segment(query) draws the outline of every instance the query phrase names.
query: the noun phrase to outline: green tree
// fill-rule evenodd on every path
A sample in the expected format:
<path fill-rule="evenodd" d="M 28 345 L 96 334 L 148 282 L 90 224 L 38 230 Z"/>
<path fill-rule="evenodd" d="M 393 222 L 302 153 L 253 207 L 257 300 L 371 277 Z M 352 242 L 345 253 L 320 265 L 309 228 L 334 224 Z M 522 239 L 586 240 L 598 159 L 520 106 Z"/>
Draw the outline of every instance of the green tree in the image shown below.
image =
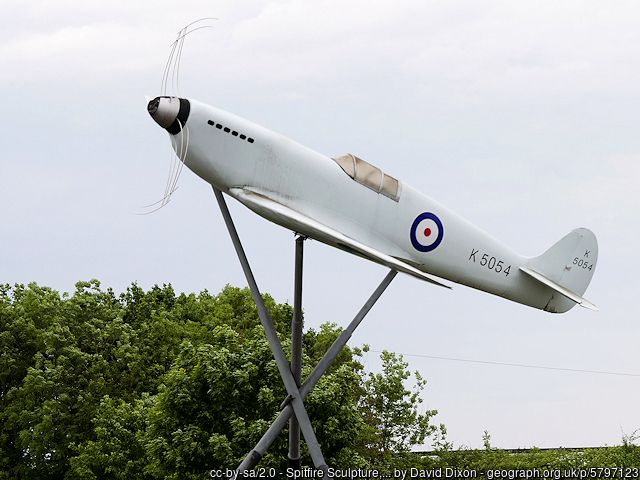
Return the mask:
<path fill-rule="evenodd" d="M 92 422 L 93 426 L 94 439 L 86 441 L 74 448 L 76 455 L 70 459 L 70 469 L 64 478 L 73 479 L 96 480 L 115 479 L 130 479 L 149 480 L 157 478 L 145 472 L 148 462 L 146 447 L 147 440 L 146 433 L 147 417 L 149 410 L 155 405 L 155 399 L 144 393 L 142 398 L 129 403 L 121 399 L 114 399 L 108 396 L 104 396 L 100 403 L 98 411 Z"/>
<path fill-rule="evenodd" d="M 216 296 L 208 293 L 176 295 L 171 285 L 155 286 L 146 292 L 134 283 L 120 296 L 101 290 L 99 281 L 78 282 L 73 296 L 36 285 L 0 285 L 0 479 L 121 479 L 200 478 L 208 469 L 224 467 L 235 468 L 275 418 L 286 394 L 249 290 L 228 286 Z M 380 452 L 404 451 L 406 446 L 421 439 L 428 429 L 423 415 L 411 417 L 408 404 L 419 401 L 417 393 L 397 396 L 397 388 L 408 376 L 405 365 L 392 355 L 385 360 L 385 373 L 365 379 L 355 351 L 346 347 L 304 403 L 328 464 L 337 467 L 364 467 L 377 460 Z M 303 380 L 341 332 L 334 323 L 304 333 Z M 289 351 L 292 308 L 263 295 L 285 350 Z M 283 469 L 286 461 L 287 435 L 283 433 L 274 443 L 260 465 Z M 404 428 L 394 429 L 390 423 L 396 418 L 405 420 Z M 303 441 L 303 465 L 312 466 Z M 384 397 L 389 403 L 381 410 L 376 402 Z M 408 435 L 408 444 L 397 439 Z M 418 391 L 425 383 L 418 377 Z"/>
<path fill-rule="evenodd" d="M 404 362 L 402 357 L 384 350 L 381 355 L 383 373 L 370 373 L 363 381 L 364 392 L 361 398 L 361 410 L 368 428 L 363 438 L 365 451 L 372 465 L 382 468 L 399 467 L 398 463 L 413 446 L 423 444 L 427 436 L 436 432 L 436 427 L 429 424 L 430 418 L 438 413 L 433 409 L 421 414 L 417 410 L 422 400 L 420 396 L 426 382 L 416 370 L 415 375 L 415 386 L 412 392 L 403 383 L 412 376 L 408 369 L 408 363 Z"/>
<path fill-rule="evenodd" d="M 117 316 L 120 306 L 111 292 L 101 292 L 97 281 L 78 283 L 76 292 L 72 298 L 62 297 L 55 291 L 32 284 L 27 288 L 21 285 L 4 288 L 1 317 L 3 326 L 2 339 L 9 351 L 15 354 L 14 361 L 6 360 L 9 364 L 9 374 L 3 387 L 2 408 L 0 412 L 2 460 L 7 478 L 63 478 L 71 455 L 70 444 L 81 441 L 91 429 L 91 420 L 95 414 L 99 400 L 109 386 L 117 384 L 114 377 L 117 366 L 110 363 L 101 350 L 105 326 Z M 26 348 L 21 349 L 19 343 L 22 339 L 26 340 Z M 12 340 L 10 334 L 17 334 Z"/>
<path fill-rule="evenodd" d="M 279 405 L 287 396 L 268 342 L 259 328 L 246 338 L 229 326 L 217 326 L 211 344 L 196 346 L 186 342 L 171 371 L 164 379 L 165 387 L 159 395 L 156 406 L 149 413 L 148 443 L 150 459 L 149 470 L 157 477 L 171 479 L 202 478 L 203 473 L 211 469 L 235 468 L 258 441 L 280 411 Z M 343 362 L 320 381 L 306 402 L 308 412 L 313 421 L 318 439 L 326 459 L 332 465 L 353 466 L 358 458 L 353 446 L 363 426 L 357 406 L 359 391 L 355 363 Z M 280 435 L 263 459 L 261 465 L 283 471 L 286 467 L 287 435 Z M 310 465 L 310 459 L 303 456 L 303 461 Z M 328 327 L 323 327 L 323 332 L 328 335 Z M 310 372 L 309 364 L 305 372 Z"/>
<path fill-rule="evenodd" d="M 175 470 L 184 473 L 198 470 L 202 479 L 202 464 L 212 462 L 212 458 L 198 460 L 189 449 L 197 450 L 203 447 L 186 445 L 202 438 L 195 428 L 208 428 L 214 437 L 226 407 L 231 411 L 238 402 L 248 402 L 249 398 L 236 391 L 233 398 L 226 395 L 208 397 L 199 390 L 207 381 L 216 384 L 218 378 L 225 375 L 234 355 L 243 349 L 251 352 L 261 332 L 258 313 L 249 290 L 227 286 L 219 295 L 211 295 L 206 291 L 196 295 L 176 295 L 170 285 L 161 288 L 156 285 L 147 293 L 134 284 L 119 298 L 122 305 L 121 321 L 131 330 L 130 343 L 123 350 L 123 364 L 127 365 L 119 383 L 126 385 L 123 395 L 103 398 L 93 422 L 93 434 L 84 442 L 73 445 L 78 456 L 71 459 L 72 468 L 68 478 L 163 478 L 170 475 L 175 462 L 189 462 Z M 277 305 L 270 296 L 264 295 L 265 300 L 279 332 L 284 336 L 288 333 L 292 309 L 287 305 Z M 209 365 L 211 351 L 215 353 L 215 361 L 203 372 L 198 366 L 187 381 L 183 377 L 185 365 Z M 235 371 L 252 379 L 250 373 L 241 369 L 251 362 L 245 361 Z M 233 349 L 226 348 L 233 343 L 223 341 L 225 335 L 232 335 L 236 344 Z M 264 363 L 269 361 L 270 351 L 259 351 Z M 170 430 L 173 437 L 167 439 L 160 435 Z M 173 393 L 179 396 L 180 402 L 175 403 Z M 202 378 L 212 373 L 216 378 Z"/>

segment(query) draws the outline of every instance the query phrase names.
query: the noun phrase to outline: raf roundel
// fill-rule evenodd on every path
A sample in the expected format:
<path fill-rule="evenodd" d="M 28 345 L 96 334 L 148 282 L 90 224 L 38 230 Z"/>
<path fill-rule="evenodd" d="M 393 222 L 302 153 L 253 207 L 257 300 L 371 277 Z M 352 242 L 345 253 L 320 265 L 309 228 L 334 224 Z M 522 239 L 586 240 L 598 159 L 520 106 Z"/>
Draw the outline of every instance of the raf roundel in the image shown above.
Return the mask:
<path fill-rule="evenodd" d="M 414 221 L 410 233 L 410 238 L 413 246 L 420 252 L 429 252 L 438 247 L 442 240 L 444 235 L 444 230 L 443 225 L 439 218 L 434 214 L 429 212 L 421 213 Z"/>

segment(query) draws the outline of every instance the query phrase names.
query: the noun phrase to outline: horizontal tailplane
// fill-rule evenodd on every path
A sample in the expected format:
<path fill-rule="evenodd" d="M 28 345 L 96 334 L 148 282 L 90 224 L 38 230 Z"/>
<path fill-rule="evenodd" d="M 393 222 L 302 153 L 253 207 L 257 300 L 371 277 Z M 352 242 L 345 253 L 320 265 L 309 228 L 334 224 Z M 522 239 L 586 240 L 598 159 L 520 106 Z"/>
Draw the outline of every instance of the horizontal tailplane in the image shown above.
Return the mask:
<path fill-rule="evenodd" d="M 550 298 L 544 309 L 551 312 L 560 313 L 566 312 L 576 304 L 594 310 L 599 310 L 595 305 L 582 297 L 591 280 L 596 268 L 598 253 L 598 247 L 595 235 L 589 230 L 585 228 L 578 228 L 569 233 L 540 256 L 530 259 L 527 265 L 520 267 L 520 270 L 534 279 L 550 288 L 557 293 Z"/>

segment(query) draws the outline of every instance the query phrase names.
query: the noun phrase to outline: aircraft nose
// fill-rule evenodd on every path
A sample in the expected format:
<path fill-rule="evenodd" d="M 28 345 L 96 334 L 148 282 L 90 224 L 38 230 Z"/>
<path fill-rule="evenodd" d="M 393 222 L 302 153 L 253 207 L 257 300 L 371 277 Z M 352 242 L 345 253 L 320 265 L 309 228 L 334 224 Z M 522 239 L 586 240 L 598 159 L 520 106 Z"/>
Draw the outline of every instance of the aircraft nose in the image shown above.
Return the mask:
<path fill-rule="evenodd" d="M 182 98 L 161 96 L 153 99 L 148 102 L 147 109 L 149 113 L 156 123 L 173 135 L 181 132 L 188 118 L 190 111 L 190 104 L 188 100 Z"/>

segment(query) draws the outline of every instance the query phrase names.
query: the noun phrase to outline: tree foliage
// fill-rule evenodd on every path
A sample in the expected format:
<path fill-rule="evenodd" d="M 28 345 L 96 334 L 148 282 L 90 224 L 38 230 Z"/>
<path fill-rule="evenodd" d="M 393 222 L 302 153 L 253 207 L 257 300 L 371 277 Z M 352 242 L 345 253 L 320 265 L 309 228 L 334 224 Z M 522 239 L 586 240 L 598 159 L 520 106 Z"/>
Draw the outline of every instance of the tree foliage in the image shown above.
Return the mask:
<path fill-rule="evenodd" d="M 176 294 L 170 285 L 155 286 L 146 292 L 134 284 L 118 297 L 109 289 L 103 292 L 98 281 L 78 282 L 73 296 L 36 285 L 0 285 L 0 479 L 202 479 L 211 468 L 235 468 L 277 416 L 286 394 L 249 290 L 227 286 L 218 294 Z M 485 450 L 454 449 L 442 424 L 438 429 L 429 423 L 436 411 L 418 411 L 425 381 L 416 371 L 412 390 L 405 385 L 412 380 L 406 361 L 393 353 L 382 352 L 382 373 L 365 373 L 359 361 L 360 350 L 346 348 L 304 402 L 328 465 L 339 468 L 377 468 L 388 474 L 392 468 L 464 468 L 484 471 L 488 469 L 626 467 L 640 466 L 640 447 L 635 444 L 637 432 L 623 437 L 622 445 L 600 449 L 511 452 L 491 448 L 489 433 L 484 433 Z M 327 322 L 317 331 L 310 329 L 303 334 L 303 378 L 308 375 L 341 332 L 337 325 Z M 263 296 L 286 352 L 289 348 L 292 307 Z M 283 471 L 286 467 L 287 435 L 279 435 L 260 465 Z M 409 451 L 433 434 L 436 451 L 426 455 Z M 312 466 L 303 442 L 303 465 Z"/>
<path fill-rule="evenodd" d="M 420 395 L 426 382 L 416 370 L 415 375 L 415 386 L 413 391 L 407 389 L 404 382 L 412 376 L 408 369 L 408 363 L 403 361 L 403 357 L 384 350 L 381 355 L 383 372 L 379 373 L 370 373 L 363 381 L 364 393 L 360 400 L 363 414 L 368 428 L 363 436 L 364 447 L 373 465 L 386 470 L 395 466 L 399 456 L 410 451 L 412 446 L 423 444 L 426 438 L 434 433 L 437 428 L 428 422 L 438 412 L 433 409 L 420 414 L 417 409 L 422 401 Z"/>
<path fill-rule="evenodd" d="M 462 447 L 455 449 L 452 443 L 446 440 L 447 429 L 441 424 L 434 441 L 435 450 L 429 454 L 413 453 L 403 458 L 402 468 L 435 469 L 455 468 L 483 472 L 499 470 L 509 472 L 529 470 L 529 477 L 536 475 L 541 478 L 577 478 L 578 469 L 582 469 L 581 475 L 593 478 L 606 476 L 603 469 L 608 468 L 608 476 L 638 476 L 632 468 L 640 468 L 640 446 L 635 444 L 639 437 L 637 431 L 628 436 L 623 434 L 621 445 L 595 448 L 569 449 L 543 449 L 535 448 L 527 449 L 505 450 L 492 447 L 490 434 L 485 430 L 483 437 L 484 449 L 473 449 Z"/>
<path fill-rule="evenodd" d="M 228 286 L 219 294 L 177 295 L 170 285 L 155 286 L 146 292 L 134 284 L 118 297 L 110 289 L 103 291 L 98 281 L 78 282 L 73 296 L 35 285 L 0 285 L 0 478 L 45 479 L 174 479 L 203 478 L 203 473 L 215 468 L 236 468 L 277 416 L 286 394 L 249 290 Z M 304 402 L 326 459 L 331 466 L 347 468 L 372 466 L 381 451 L 403 450 L 429 433 L 425 418 L 411 413 L 418 394 L 405 395 L 402 384 L 406 377 L 406 364 L 389 355 L 383 375 L 366 378 L 354 352 L 347 347 Z M 311 329 L 304 333 L 303 377 L 307 376 L 341 331 L 335 324 L 326 323 L 317 332 Z M 292 307 L 263 296 L 284 347 L 288 352 Z M 266 454 L 261 466 L 273 466 L 282 472 L 286 467 L 287 436 L 281 434 Z M 312 464 L 303 444 L 303 465 Z M 375 406 L 387 396 L 386 411 Z M 391 422 L 402 420 L 403 427 L 392 427 Z M 376 416 L 367 415 L 374 408 Z"/>

